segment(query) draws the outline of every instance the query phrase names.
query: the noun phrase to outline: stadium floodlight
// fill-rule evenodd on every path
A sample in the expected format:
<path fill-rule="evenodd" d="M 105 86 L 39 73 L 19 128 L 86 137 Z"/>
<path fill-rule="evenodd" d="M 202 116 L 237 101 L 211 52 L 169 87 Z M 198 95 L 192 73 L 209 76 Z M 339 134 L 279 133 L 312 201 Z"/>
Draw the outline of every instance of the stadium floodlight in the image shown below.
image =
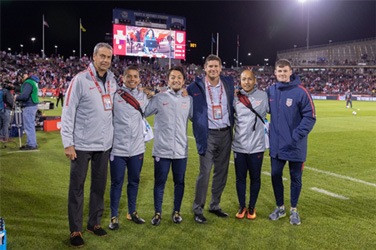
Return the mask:
<path fill-rule="evenodd" d="M 307 30 L 306 43 L 306 47 L 308 51 L 309 48 L 309 41 L 310 25 L 310 11 L 308 3 L 305 3 L 309 1 L 307 0 L 298 0 L 298 2 L 302 4 L 306 4 L 307 8 Z"/>
<path fill-rule="evenodd" d="M 32 49 L 34 53 L 34 43 L 36 39 L 37 38 L 33 37 L 31 38 L 32 44 Z"/>

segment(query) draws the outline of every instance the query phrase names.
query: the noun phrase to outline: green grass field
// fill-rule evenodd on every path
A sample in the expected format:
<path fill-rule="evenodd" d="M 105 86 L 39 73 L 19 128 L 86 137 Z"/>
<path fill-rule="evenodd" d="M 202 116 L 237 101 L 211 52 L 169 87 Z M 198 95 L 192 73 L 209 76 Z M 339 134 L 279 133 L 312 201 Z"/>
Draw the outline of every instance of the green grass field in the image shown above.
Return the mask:
<path fill-rule="evenodd" d="M 195 180 L 198 173 L 198 159 L 190 124 L 189 127 L 189 154 L 186 178 L 186 187 L 181 212 L 183 219 L 182 224 L 174 224 L 171 220 L 173 189 L 171 174 L 167 183 L 164 197 L 162 223 L 156 227 L 149 224 L 153 214 L 153 164 L 151 154 L 152 142 L 147 145 L 138 198 L 137 211 L 147 222 L 141 226 L 125 219 L 127 204 L 125 186 L 120 206 L 120 228 L 117 232 L 108 230 L 108 236 L 100 238 L 84 231 L 85 248 L 90 249 L 376 249 L 376 170 L 375 165 L 376 139 L 376 103 L 368 102 L 354 102 L 353 106 L 358 115 L 352 115 L 352 109 L 346 109 L 343 101 L 321 101 L 315 101 L 317 116 L 317 122 L 309 137 L 308 155 L 303 176 L 303 188 L 298 206 L 302 222 L 300 226 L 291 226 L 287 216 L 278 221 L 270 221 L 267 216 L 274 209 L 275 203 L 270 180 L 270 163 L 267 151 L 264 160 L 261 190 L 257 204 L 257 218 L 253 221 L 236 219 L 235 214 L 238 208 L 235 186 L 235 178 L 233 158 L 231 160 L 227 185 L 223 194 L 221 205 L 222 209 L 231 214 L 229 218 L 219 218 L 205 211 L 208 222 L 205 226 L 194 222 L 191 208 L 194 195 Z M 69 249 L 69 233 L 67 213 L 67 198 L 69 178 L 69 161 L 65 158 L 59 132 L 49 132 L 37 131 L 39 151 L 31 152 L 22 152 L 15 148 L 1 149 L 0 191 L 1 199 L 0 216 L 5 219 L 8 239 L 8 249 Z M 109 181 L 105 197 L 105 209 L 102 225 L 107 228 L 109 221 Z M 288 168 L 285 168 L 285 203 L 289 204 L 289 181 Z M 85 222 L 87 217 L 88 193 L 90 186 L 90 175 L 85 184 Z M 62 112 L 60 108 L 46 111 L 45 115 L 58 115 Z"/>

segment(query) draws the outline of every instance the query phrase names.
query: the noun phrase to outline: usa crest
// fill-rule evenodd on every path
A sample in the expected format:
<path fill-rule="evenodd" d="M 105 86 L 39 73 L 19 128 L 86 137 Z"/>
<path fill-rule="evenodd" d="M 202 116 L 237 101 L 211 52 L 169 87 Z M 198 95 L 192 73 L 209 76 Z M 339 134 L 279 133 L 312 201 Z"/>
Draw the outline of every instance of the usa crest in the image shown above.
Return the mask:
<path fill-rule="evenodd" d="M 286 102 L 286 106 L 291 107 L 293 100 L 294 99 L 288 98 L 287 98 Z"/>

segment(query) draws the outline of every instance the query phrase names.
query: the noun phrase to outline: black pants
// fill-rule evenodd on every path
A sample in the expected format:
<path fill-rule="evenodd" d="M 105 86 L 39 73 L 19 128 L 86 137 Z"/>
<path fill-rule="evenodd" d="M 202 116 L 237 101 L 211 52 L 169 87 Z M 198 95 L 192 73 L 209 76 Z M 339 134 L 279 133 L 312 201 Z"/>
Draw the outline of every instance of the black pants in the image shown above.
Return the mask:
<path fill-rule="evenodd" d="M 59 95 L 57 98 L 56 105 L 57 108 L 60 100 L 61 103 L 62 108 L 63 107 L 64 97 L 63 99 L 64 96 L 63 95 Z"/>
<path fill-rule="evenodd" d="M 69 226 L 71 232 L 82 232 L 83 216 L 84 188 L 89 162 L 91 162 L 91 182 L 89 206 L 89 213 L 88 226 L 94 226 L 100 224 L 104 208 L 104 195 L 106 186 L 108 162 L 109 158 L 109 150 L 107 151 L 76 151 L 77 155 L 77 158 L 71 162 L 68 207 Z"/>

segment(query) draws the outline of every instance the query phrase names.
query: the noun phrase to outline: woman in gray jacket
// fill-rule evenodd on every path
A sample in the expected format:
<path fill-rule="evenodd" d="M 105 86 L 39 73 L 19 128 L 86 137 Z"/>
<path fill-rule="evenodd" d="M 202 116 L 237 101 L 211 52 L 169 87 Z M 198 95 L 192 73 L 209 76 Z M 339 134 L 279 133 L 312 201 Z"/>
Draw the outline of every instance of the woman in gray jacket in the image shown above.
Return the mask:
<path fill-rule="evenodd" d="M 185 82 L 185 77 L 184 70 L 181 66 L 171 67 L 168 73 L 168 80 L 169 90 L 164 93 L 160 93 L 153 97 L 146 109 L 145 114 L 147 116 L 155 113 L 154 126 L 154 145 L 153 149 L 154 165 L 154 176 L 155 180 L 154 187 L 154 200 L 155 214 L 151 221 L 152 225 L 159 225 L 161 220 L 163 196 L 164 190 L 168 175 L 171 166 L 173 174 L 174 188 L 174 205 L 172 219 L 174 223 L 181 223 L 182 219 L 180 213 L 180 209 L 184 191 L 184 183 L 188 153 L 187 128 L 188 119 L 192 117 L 192 101 L 191 96 L 182 96 L 182 88 Z"/>
<path fill-rule="evenodd" d="M 234 106 L 236 114 L 235 119 L 235 133 L 232 148 L 234 152 L 234 157 L 236 177 L 236 187 L 239 204 L 239 210 L 236 215 L 236 218 L 243 219 L 245 216 L 249 219 L 256 219 L 256 213 L 255 207 L 261 184 L 261 170 L 264 154 L 266 148 L 265 143 L 265 133 L 264 122 L 268 109 L 268 101 L 266 93 L 256 88 L 256 80 L 252 71 L 248 70 L 244 70 L 241 74 L 240 80 L 242 88 L 234 100 Z M 246 191 L 246 180 L 248 171 L 250 178 L 250 200 L 247 210 L 245 201 Z"/>

